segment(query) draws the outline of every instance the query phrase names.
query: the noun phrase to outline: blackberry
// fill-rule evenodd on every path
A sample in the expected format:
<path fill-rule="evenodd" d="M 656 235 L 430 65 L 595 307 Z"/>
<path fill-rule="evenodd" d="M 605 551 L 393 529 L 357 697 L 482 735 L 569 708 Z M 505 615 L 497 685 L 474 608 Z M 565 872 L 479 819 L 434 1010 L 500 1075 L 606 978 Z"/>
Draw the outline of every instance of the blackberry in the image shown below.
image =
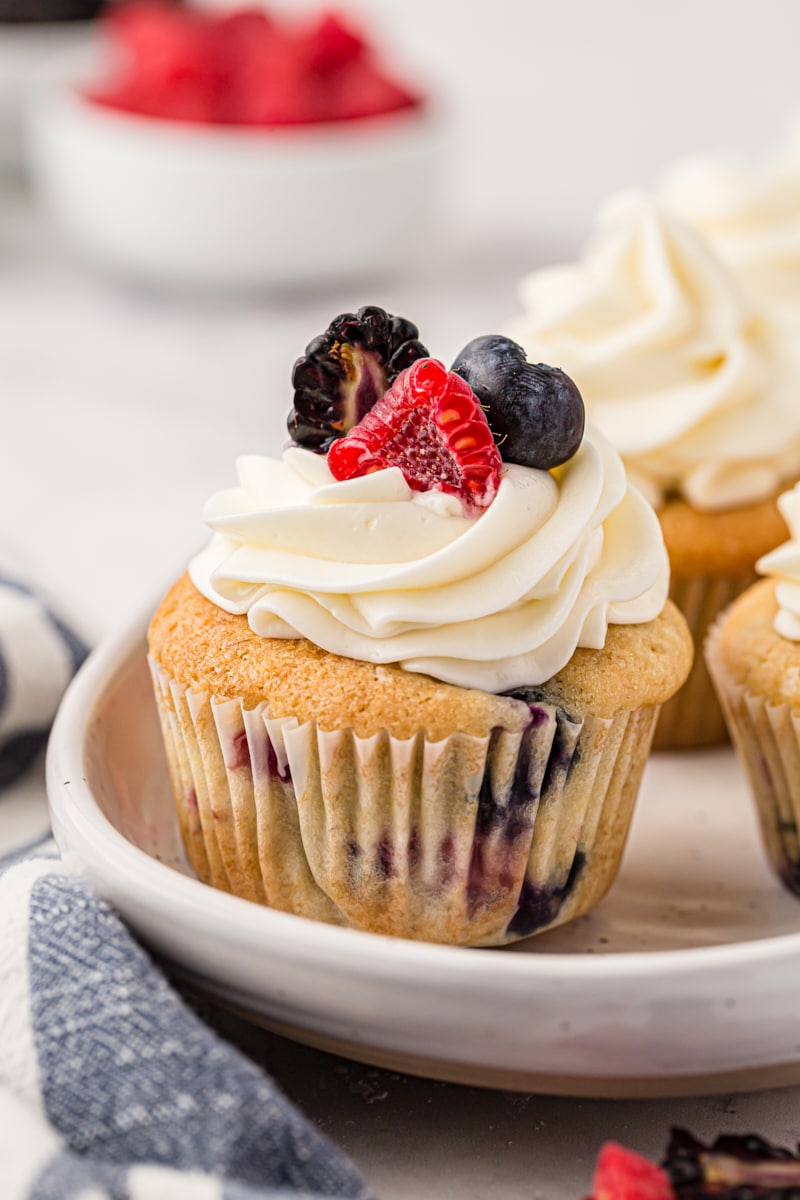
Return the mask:
<path fill-rule="evenodd" d="M 294 405 L 286 423 L 292 440 L 314 452 L 324 453 L 366 415 L 392 384 L 400 373 L 418 359 L 428 357 L 428 351 L 418 339 L 418 329 L 411 321 L 387 313 L 377 306 L 364 306 L 355 313 L 346 313 L 336 317 L 325 332 L 311 341 L 293 367 Z"/>
<path fill-rule="evenodd" d="M 723 1135 L 708 1147 L 684 1129 L 673 1127 L 663 1166 L 669 1177 L 675 1194 L 681 1200 L 704 1200 L 708 1197 L 730 1200 L 797 1200 L 800 1195 L 800 1157 L 781 1147 L 775 1146 L 757 1135 Z"/>

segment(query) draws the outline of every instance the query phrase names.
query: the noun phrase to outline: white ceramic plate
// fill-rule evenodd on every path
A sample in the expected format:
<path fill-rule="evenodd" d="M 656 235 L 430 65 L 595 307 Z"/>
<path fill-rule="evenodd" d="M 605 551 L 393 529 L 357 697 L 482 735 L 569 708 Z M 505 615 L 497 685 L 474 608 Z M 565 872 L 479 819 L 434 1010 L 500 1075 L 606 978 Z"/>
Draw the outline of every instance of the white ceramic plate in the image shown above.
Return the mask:
<path fill-rule="evenodd" d="M 189 981 L 274 1029 L 369 1062 L 449 1080 L 574 1095 L 677 1094 L 800 1081 L 800 905 L 776 884 L 764 860 L 741 776 L 731 751 L 655 757 L 650 766 L 620 877 L 608 897 L 593 913 L 566 927 L 505 950 L 470 950 L 402 941 L 327 926 L 257 906 L 209 888 L 191 876 L 180 846 L 144 654 L 143 629 L 138 626 L 96 651 L 72 685 L 56 721 L 48 757 L 48 788 L 54 832 L 66 860 L 83 872 L 147 944 Z"/>

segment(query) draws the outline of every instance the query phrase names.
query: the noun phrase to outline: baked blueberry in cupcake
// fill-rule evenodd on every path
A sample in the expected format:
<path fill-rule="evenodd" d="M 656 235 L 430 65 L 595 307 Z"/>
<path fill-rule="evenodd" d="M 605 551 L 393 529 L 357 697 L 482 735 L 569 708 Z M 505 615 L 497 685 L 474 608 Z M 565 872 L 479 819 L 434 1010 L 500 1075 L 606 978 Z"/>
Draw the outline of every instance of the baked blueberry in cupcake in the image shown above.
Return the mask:
<path fill-rule="evenodd" d="M 790 539 L 760 560 L 757 568 L 766 577 L 749 589 L 725 612 L 711 633 L 706 646 L 706 657 L 736 746 L 746 770 L 758 811 L 764 843 L 775 871 L 789 889 L 800 896 L 800 625 L 800 483 L 780 497 L 778 504 L 790 530 Z"/>
<path fill-rule="evenodd" d="M 667 598 L 668 566 L 658 522 L 650 507 L 628 483 L 618 453 L 584 419 L 580 393 L 559 371 L 529 366 L 495 338 L 468 346 L 451 370 L 427 353 L 413 324 L 371 307 L 338 317 L 295 364 L 291 442 L 279 460 L 252 454 L 237 460 L 237 486 L 211 497 L 204 515 L 213 537 L 161 603 L 150 628 L 151 663 L 177 809 L 189 860 L 203 881 L 284 911 L 379 933 L 463 945 L 502 945 L 575 917 L 600 900 L 616 874 L 659 706 L 681 686 L 693 655 L 684 620 Z"/>
<path fill-rule="evenodd" d="M 589 419 L 621 453 L 629 477 L 655 505 L 671 562 L 671 597 L 686 616 L 698 649 L 717 614 L 756 578 L 755 561 L 786 538 L 786 528 L 775 501 L 782 487 L 800 473 L 800 407 L 797 403 L 797 342 L 786 326 L 755 307 L 740 290 L 733 274 L 696 232 L 644 196 L 623 196 L 611 203 L 601 216 L 594 240 L 581 261 L 534 272 L 520 286 L 525 312 L 514 331 L 529 358 L 558 362 L 580 386 Z M 725 724 L 700 653 L 686 685 L 662 713 L 654 744 L 665 747 L 704 745 L 725 740 Z"/>

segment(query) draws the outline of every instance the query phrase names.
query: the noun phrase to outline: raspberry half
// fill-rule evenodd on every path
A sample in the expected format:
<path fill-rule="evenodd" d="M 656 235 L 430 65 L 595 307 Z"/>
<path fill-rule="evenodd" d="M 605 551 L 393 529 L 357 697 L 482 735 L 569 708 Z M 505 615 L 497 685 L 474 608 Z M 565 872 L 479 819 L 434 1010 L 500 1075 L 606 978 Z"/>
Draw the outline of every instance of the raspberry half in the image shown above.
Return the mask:
<path fill-rule="evenodd" d="M 668 1177 L 663 1170 L 640 1155 L 613 1142 L 608 1142 L 600 1150 L 595 1169 L 593 1183 L 593 1200 L 676 1200 Z"/>
<path fill-rule="evenodd" d="M 399 467 L 411 489 L 419 491 L 438 490 L 458 497 L 468 515 L 477 515 L 489 506 L 497 492 L 501 461 L 482 408 L 468 384 L 435 359 L 425 357 L 401 373 L 389 391 L 345 437 L 333 443 L 328 455 L 329 468 L 337 480 L 349 479 L 394 466 Z"/>
<path fill-rule="evenodd" d="M 341 437 L 361 420 L 403 370 L 429 353 L 418 339 L 418 329 L 411 321 L 389 314 L 377 306 L 364 306 L 355 313 L 346 313 L 334 318 L 324 334 L 312 340 L 293 368 L 294 406 L 286 423 L 292 440 L 310 449 L 325 452 L 336 439 Z"/>

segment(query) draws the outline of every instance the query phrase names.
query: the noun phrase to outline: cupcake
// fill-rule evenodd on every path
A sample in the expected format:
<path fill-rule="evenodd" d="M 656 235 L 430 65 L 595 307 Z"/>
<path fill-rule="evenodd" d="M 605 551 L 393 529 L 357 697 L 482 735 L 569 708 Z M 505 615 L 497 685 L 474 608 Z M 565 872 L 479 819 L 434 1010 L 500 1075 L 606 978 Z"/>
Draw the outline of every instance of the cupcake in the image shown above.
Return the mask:
<path fill-rule="evenodd" d="M 212 497 L 205 514 L 213 537 L 162 602 L 150 625 L 150 661 L 184 845 L 197 875 L 209 884 L 288 912 L 378 933 L 461 945 L 501 945 L 569 920 L 596 904 L 614 879 L 660 704 L 675 692 L 690 668 L 691 642 L 683 620 L 667 599 L 667 560 L 656 517 L 626 478 L 620 458 L 602 434 L 584 426 L 580 394 L 563 375 L 499 357 L 496 345 L 460 356 L 461 375 L 428 357 L 412 323 L 369 307 L 336 319 L 295 364 L 291 443 L 280 460 L 250 454 L 237 461 L 238 486 Z M 528 428 L 527 439 L 503 438 L 501 459 L 489 424 L 512 425 L 512 409 Z"/>
<path fill-rule="evenodd" d="M 736 157 L 694 158 L 673 166 L 661 182 L 660 195 L 665 205 L 699 232 L 731 270 L 744 294 L 779 320 L 784 315 L 796 318 L 800 297 L 800 151 L 795 146 L 759 166 Z"/>
<path fill-rule="evenodd" d="M 800 841 L 798 835 L 800 804 L 800 483 L 780 497 L 779 504 L 790 530 L 790 540 L 763 558 L 757 567 L 766 577 L 741 595 L 715 625 L 705 646 L 708 665 L 720 696 L 733 739 L 744 764 L 757 806 L 764 843 L 775 870 L 788 889 L 800 896 Z"/>
<path fill-rule="evenodd" d="M 774 500 L 783 485 L 800 474 L 800 407 L 797 403 L 796 353 L 784 327 L 746 304 L 731 273 L 694 231 L 642 196 L 619 197 L 602 213 L 595 238 L 582 262 L 537 271 L 522 282 L 521 294 L 526 312 L 513 331 L 530 358 L 557 363 L 574 377 L 584 396 L 588 416 L 620 452 L 629 476 L 653 503 L 659 517 L 671 563 L 671 597 L 686 616 L 698 649 L 717 613 L 755 580 L 755 560 L 785 539 L 787 530 Z M 725 739 L 725 724 L 700 653 L 686 686 L 663 710 L 654 744 L 664 747 L 708 745 Z"/>

